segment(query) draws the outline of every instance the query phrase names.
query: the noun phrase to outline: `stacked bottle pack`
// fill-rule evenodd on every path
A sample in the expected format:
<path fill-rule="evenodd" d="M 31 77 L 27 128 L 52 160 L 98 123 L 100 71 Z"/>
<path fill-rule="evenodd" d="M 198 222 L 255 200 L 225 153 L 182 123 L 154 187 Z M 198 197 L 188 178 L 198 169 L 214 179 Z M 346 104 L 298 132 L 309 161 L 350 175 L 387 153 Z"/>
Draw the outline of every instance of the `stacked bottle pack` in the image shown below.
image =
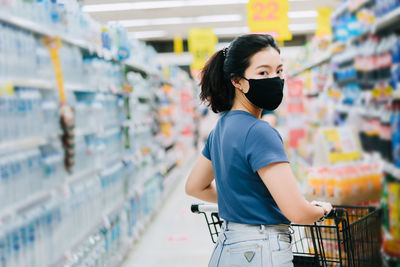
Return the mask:
<path fill-rule="evenodd" d="M 116 205 L 120 205 L 124 199 L 123 191 L 124 171 L 122 163 L 117 163 L 104 170 L 99 176 L 93 175 L 82 181 L 73 184 L 65 191 L 63 196 L 59 197 L 55 197 L 39 206 L 16 214 L 14 218 L 7 219 L 3 221 L 0 232 L 0 259 L 3 266 L 49 266 L 59 260 L 65 251 L 67 251 L 78 242 L 80 242 L 83 235 L 91 232 L 93 228 L 103 220 L 104 212 L 115 209 Z"/>

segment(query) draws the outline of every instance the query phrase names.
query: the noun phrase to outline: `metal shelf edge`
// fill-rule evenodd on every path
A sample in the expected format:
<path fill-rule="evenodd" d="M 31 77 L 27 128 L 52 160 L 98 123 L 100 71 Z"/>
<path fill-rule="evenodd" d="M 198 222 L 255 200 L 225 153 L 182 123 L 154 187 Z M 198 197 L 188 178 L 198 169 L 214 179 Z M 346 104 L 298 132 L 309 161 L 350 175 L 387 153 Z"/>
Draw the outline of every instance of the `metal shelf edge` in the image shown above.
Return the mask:
<path fill-rule="evenodd" d="M 23 140 L 13 141 L 7 141 L 0 144 L 0 154 L 3 154 L 12 151 L 16 151 L 20 149 L 24 149 L 33 147 L 43 145 L 47 143 L 47 138 L 43 137 L 35 137 L 37 138 L 21 139 Z"/>
<path fill-rule="evenodd" d="M 396 22 L 400 22 L 400 7 L 399 7 L 395 9 L 377 20 L 374 25 L 372 31 L 373 33 L 377 33 L 377 32 L 382 30 L 385 29 L 385 28 L 395 24 Z"/>
<path fill-rule="evenodd" d="M 323 64 L 331 59 L 332 55 L 331 53 L 328 55 L 323 57 L 322 59 L 307 65 L 307 66 L 297 71 L 292 72 L 291 75 L 292 77 L 299 75 L 299 74 L 304 72 L 308 70 Z"/>
<path fill-rule="evenodd" d="M 400 168 L 395 167 L 393 164 L 388 162 L 384 160 L 383 170 L 387 173 L 391 175 L 396 179 L 400 181 Z"/>

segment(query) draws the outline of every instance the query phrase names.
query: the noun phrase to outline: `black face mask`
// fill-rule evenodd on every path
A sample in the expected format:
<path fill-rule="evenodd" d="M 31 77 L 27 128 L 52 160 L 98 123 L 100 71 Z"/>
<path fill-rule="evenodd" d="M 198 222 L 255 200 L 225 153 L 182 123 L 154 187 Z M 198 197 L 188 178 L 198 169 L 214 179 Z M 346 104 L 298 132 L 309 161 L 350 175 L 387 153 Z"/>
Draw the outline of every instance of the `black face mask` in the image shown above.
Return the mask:
<path fill-rule="evenodd" d="M 284 79 L 277 77 L 272 78 L 256 79 L 247 79 L 243 77 L 244 79 L 248 81 L 250 86 L 249 91 L 245 95 L 250 102 L 256 106 L 263 109 L 270 110 L 270 111 L 274 110 L 279 106 L 282 101 L 283 95 Z"/>

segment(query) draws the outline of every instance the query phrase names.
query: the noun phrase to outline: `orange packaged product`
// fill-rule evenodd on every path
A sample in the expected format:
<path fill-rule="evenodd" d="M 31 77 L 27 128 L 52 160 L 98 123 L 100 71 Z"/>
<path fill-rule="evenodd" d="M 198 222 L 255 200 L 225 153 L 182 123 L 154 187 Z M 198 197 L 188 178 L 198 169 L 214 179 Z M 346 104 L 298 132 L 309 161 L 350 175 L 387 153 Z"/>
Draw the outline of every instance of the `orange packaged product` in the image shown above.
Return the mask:
<path fill-rule="evenodd" d="M 335 175 L 335 181 L 334 188 L 335 186 L 334 192 L 334 196 L 336 197 L 340 197 L 348 195 L 348 186 L 346 182 L 344 169 L 339 168 L 335 170 L 334 169 Z"/>
<path fill-rule="evenodd" d="M 318 176 L 318 170 L 313 168 L 312 168 L 308 170 L 307 179 L 307 193 L 311 195 L 318 195 L 320 191 L 320 179 Z"/>
<path fill-rule="evenodd" d="M 363 192 L 367 192 L 372 191 L 373 185 L 371 173 L 371 167 L 368 165 L 359 165 L 358 171 L 360 176 L 361 176 L 360 190 Z"/>
<path fill-rule="evenodd" d="M 353 195 L 358 195 L 360 191 L 360 186 L 362 182 L 362 179 L 357 175 L 356 170 L 354 167 L 350 166 L 346 168 L 346 170 L 347 178 L 350 185 L 350 194 Z"/>
<path fill-rule="evenodd" d="M 333 169 L 326 169 L 325 174 L 326 175 L 325 182 L 325 187 L 327 195 L 333 197 L 335 192 L 336 176 L 335 170 Z"/>
<path fill-rule="evenodd" d="M 382 186 L 382 182 L 383 178 L 380 164 L 377 163 L 373 165 L 371 176 L 371 179 L 373 186 L 374 191 L 381 191 Z"/>

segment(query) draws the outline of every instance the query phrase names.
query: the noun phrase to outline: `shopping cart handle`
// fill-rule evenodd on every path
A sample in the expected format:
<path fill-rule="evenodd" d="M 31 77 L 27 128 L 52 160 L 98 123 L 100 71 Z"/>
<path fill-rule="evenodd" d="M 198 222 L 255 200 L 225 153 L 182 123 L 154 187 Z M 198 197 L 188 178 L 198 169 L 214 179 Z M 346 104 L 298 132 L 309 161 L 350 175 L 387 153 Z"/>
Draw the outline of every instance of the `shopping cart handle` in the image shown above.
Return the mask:
<path fill-rule="evenodd" d="M 193 204 L 192 203 L 191 208 L 192 213 L 199 213 L 199 204 Z"/>
<path fill-rule="evenodd" d="M 210 212 L 218 212 L 218 206 L 215 204 L 192 204 L 191 206 L 191 210 L 193 213 Z"/>
<path fill-rule="evenodd" d="M 345 213 L 345 209 L 341 208 L 333 208 L 330 213 L 325 217 L 328 219 L 332 219 L 343 218 L 343 217 Z"/>

